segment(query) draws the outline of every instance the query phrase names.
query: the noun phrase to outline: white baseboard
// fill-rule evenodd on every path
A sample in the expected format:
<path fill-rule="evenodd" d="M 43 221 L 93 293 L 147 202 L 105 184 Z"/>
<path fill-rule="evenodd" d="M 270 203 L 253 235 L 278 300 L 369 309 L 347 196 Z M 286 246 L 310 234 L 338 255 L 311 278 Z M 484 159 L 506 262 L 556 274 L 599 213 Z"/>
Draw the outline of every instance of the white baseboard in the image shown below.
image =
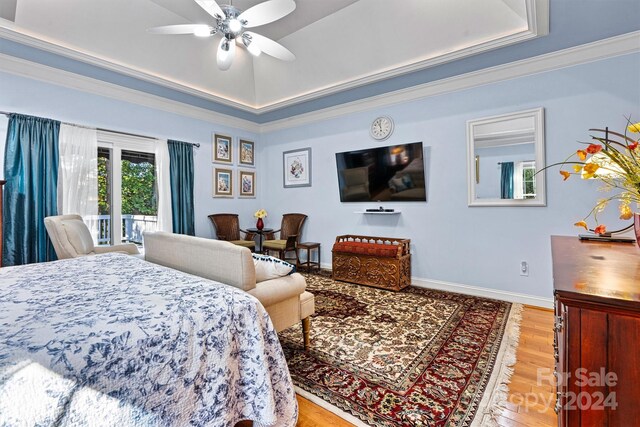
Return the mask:
<path fill-rule="evenodd" d="M 482 287 L 461 284 L 436 280 L 412 277 L 412 285 L 417 287 L 440 290 L 476 296 L 501 300 L 545 308 L 552 309 L 554 306 L 553 298 L 547 298 L 538 296 Z M 322 263 L 322 269 L 331 270 L 332 266 L 330 263 Z"/>
<path fill-rule="evenodd" d="M 412 277 L 412 285 L 419 287 L 461 293 L 476 296 L 502 300 L 550 309 L 554 307 L 553 299 L 501 290 L 481 287 L 420 278 Z"/>

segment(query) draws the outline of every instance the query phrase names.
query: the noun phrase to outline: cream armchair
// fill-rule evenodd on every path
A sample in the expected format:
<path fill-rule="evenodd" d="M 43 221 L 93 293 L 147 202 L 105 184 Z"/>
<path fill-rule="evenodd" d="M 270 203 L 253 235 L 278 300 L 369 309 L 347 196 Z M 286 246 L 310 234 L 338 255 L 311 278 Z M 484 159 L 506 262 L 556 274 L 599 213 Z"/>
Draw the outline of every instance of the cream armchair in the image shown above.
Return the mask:
<path fill-rule="evenodd" d="M 119 252 L 133 255 L 140 254 L 139 250 L 135 244 L 122 244 L 110 246 L 94 246 L 93 240 L 88 228 L 83 221 L 81 216 L 73 214 L 47 217 L 44 220 L 45 226 L 56 253 L 59 259 L 73 258 L 82 256 L 99 254 L 111 252 Z"/>

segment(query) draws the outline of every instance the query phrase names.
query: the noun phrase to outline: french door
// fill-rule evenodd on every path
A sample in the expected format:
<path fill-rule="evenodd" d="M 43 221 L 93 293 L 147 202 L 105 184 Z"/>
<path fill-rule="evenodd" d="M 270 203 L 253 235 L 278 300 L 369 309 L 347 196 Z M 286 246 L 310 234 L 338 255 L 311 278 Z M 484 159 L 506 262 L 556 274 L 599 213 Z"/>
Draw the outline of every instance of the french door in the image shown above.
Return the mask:
<path fill-rule="evenodd" d="M 142 232 L 147 231 L 155 231 L 157 227 L 158 194 L 156 176 L 156 164 L 154 152 L 155 140 L 144 138 L 107 132 L 99 132 L 98 137 L 98 240 L 98 245 L 109 245 L 127 242 L 142 244 Z"/>

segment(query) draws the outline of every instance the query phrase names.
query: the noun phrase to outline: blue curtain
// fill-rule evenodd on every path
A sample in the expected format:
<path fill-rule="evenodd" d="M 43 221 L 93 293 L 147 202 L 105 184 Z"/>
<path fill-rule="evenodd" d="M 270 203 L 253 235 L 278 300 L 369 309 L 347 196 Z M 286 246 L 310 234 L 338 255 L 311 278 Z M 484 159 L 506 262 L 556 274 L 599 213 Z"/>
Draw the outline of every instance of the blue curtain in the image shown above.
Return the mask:
<path fill-rule="evenodd" d="M 514 162 L 501 162 L 501 199 L 513 199 L 514 193 L 514 181 L 513 177 L 514 173 Z"/>
<path fill-rule="evenodd" d="M 168 145 L 170 160 L 170 170 L 171 196 L 173 232 L 176 233 L 190 235 L 195 235 L 194 222 L 194 198 L 193 194 L 194 188 L 193 144 L 179 141 L 169 140 Z"/>
<path fill-rule="evenodd" d="M 6 181 L 4 196 L 3 229 L 4 233 L 3 266 L 49 261 L 57 259 L 53 248 L 48 238 L 44 223 L 45 216 L 57 215 L 58 144 L 60 122 L 48 119 L 14 114 L 10 114 L 5 150 L 4 172 Z"/>

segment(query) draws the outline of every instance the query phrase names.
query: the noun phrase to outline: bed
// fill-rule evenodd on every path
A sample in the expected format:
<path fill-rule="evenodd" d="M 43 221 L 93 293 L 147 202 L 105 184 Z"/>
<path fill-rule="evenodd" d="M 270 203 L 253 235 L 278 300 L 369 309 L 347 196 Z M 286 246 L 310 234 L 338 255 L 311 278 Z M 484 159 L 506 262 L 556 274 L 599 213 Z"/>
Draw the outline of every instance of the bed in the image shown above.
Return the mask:
<path fill-rule="evenodd" d="M 294 426 L 297 419 L 297 401 L 282 350 L 268 314 L 255 298 L 235 288 L 153 264 L 123 254 L 107 254 L 0 269 L 0 425 L 232 426 L 240 420 L 252 419 L 255 426 Z"/>

